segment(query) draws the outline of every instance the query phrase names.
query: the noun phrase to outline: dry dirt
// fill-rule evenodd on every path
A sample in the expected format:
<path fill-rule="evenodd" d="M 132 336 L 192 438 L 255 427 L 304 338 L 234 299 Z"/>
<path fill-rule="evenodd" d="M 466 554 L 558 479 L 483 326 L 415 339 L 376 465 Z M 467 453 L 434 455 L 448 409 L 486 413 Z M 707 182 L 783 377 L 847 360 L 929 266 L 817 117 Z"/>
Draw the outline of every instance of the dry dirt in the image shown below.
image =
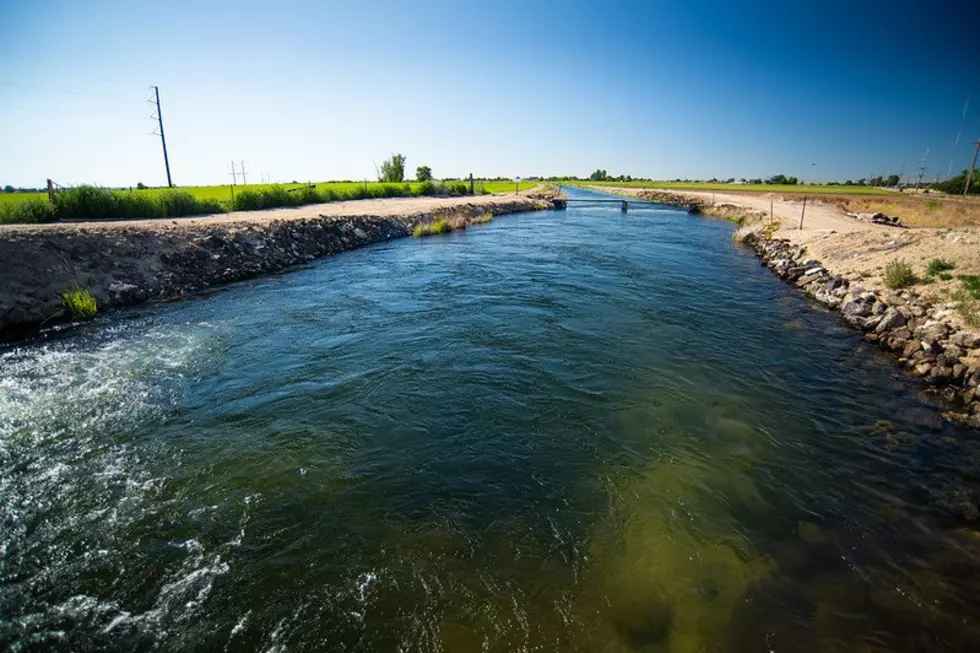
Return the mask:
<path fill-rule="evenodd" d="M 780 197 L 771 197 L 774 219 L 781 224 L 776 235 L 806 246 L 809 254 L 820 261 L 834 274 L 860 274 L 870 289 L 884 288 L 883 273 L 887 263 L 902 259 L 908 262 L 919 277 L 925 277 L 925 268 L 930 260 L 942 258 L 955 264 L 954 279 L 947 281 L 937 280 L 915 286 L 914 290 L 934 303 L 947 300 L 949 293 L 961 287 L 955 275 L 980 273 L 980 201 L 936 196 L 897 197 L 865 196 L 808 199 L 801 230 L 802 196 Z M 770 194 L 722 193 L 706 191 L 678 191 L 669 193 L 684 199 L 719 205 L 726 204 L 766 214 L 770 213 Z M 844 207 L 854 212 L 871 212 L 888 208 L 888 215 L 898 215 L 904 223 L 914 225 L 928 220 L 922 216 L 932 214 L 939 222 L 956 226 L 900 228 L 878 225 L 848 216 Z M 926 203 L 931 200 L 943 205 L 934 211 L 926 211 Z"/>

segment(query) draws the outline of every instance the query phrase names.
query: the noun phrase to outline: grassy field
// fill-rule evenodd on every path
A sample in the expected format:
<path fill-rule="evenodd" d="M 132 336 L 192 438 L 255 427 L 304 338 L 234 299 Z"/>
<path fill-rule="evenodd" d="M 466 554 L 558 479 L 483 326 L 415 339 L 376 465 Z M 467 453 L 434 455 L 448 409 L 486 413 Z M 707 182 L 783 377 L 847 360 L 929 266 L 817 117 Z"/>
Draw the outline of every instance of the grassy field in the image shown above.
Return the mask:
<path fill-rule="evenodd" d="M 654 182 L 574 182 L 575 185 L 586 185 L 683 190 L 694 190 L 728 192 L 771 192 L 783 194 L 812 194 L 877 195 L 893 195 L 899 193 L 879 188 L 862 186 L 798 185 L 744 184 L 707 183 L 697 182 L 685 183 L 652 181 Z"/>
<path fill-rule="evenodd" d="M 231 200 L 231 188 L 227 185 L 222 186 L 197 186 L 177 187 L 176 189 L 188 192 L 198 199 L 211 199 L 230 204 Z M 316 182 L 317 191 L 331 190 L 339 194 L 346 193 L 364 187 L 377 188 L 383 185 L 379 182 Z M 287 190 L 304 187 L 308 184 L 253 184 L 235 186 L 235 192 L 269 190 L 277 186 Z M 31 198 L 46 198 L 46 193 L 0 193 L 0 204 L 17 204 Z M 482 182 L 485 191 L 491 193 L 505 193 L 514 191 L 515 186 L 514 182 Z M 167 188 L 152 188 L 144 190 L 132 190 L 133 194 L 151 196 L 167 192 Z M 526 190 L 535 186 L 535 182 L 520 182 L 519 186 L 520 190 Z M 414 190 L 419 187 L 419 183 L 411 181 L 408 185 Z M 477 189 L 482 183 L 476 182 Z"/>

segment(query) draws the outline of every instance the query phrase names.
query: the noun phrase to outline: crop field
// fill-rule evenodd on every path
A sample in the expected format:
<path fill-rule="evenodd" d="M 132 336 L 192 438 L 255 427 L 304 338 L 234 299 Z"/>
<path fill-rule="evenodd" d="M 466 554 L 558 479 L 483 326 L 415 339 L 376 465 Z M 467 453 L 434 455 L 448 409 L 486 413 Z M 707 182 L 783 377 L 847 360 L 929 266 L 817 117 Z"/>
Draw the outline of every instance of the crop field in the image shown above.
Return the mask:
<path fill-rule="evenodd" d="M 803 194 L 886 195 L 895 195 L 899 192 L 874 187 L 860 186 L 826 185 L 786 185 L 764 184 L 735 184 L 696 182 L 685 183 L 681 182 L 642 181 L 624 182 L 584 182 L 571 182 L 578 185 L 612 186 L 619 187 L 664 189 L 675 190 L 692 190 L 728 192 L 770 192 L 782 194 Z"/>
<path fill-rule="evenodd" d="M 186 186 L 173 189 L 187 192 L 201 200 L 216 200 L 230 206 L 232 199 L 232 189 L 230 185 L 220 186 Z M 378 189 L 386 185 L 380 182 L 315 182 L 316 190 L 321 191 L 330 190 L 339 195 L 345 195 L 363 188 L 370 190 Z M 234 192 L 253 191 L 258 192 L 271 190 L 275 188 L 290 190 L 306 187 L 308 183 L 260 184 L 238 185 L 234 186 Z M 18 204 L 28 199 L 35 198 L 45 199 L 48 195 L 44 192 L 30 193 L 17 192 L 13 193 L 0 193 L 0 206 Z M 515 190 L 515 182 L 486 182 L 474 181 L 478 190 L 482 186 L 487 193 L 509 193 Z M 138 196 L 156 196 L 171 190 L 167 188 L 150 188 L 142 190 L 122 188 L 123 191 L 129 191 Z M 536 183 L 523 181 L 519 183 L 519 190 L 526 190 L 534 187 Z M 408 186 L 413 192 L 418 190 L 421 185 L 417 182 L 406 182 L 402 185 Z"/>

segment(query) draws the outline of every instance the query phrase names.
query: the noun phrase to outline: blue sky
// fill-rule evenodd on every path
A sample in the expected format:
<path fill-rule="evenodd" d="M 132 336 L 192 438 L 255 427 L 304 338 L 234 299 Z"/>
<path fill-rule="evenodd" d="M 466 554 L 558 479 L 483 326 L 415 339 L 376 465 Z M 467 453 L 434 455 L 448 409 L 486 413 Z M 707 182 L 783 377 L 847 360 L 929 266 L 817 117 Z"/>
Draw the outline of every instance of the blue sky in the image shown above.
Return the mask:
<path fill-rule="evenodd" d="M 409 170 L 427 163 L 437 176 L 587 174 L 600 166 L 612 173 L 657 178 L 755 177 L 783 173 L 806 179 L 854 178 L 900 171 L 913 175 L 926 148 L 931 148 L 928 178 L 967 167 L 980 129 L 980 3 L 964 0 L 869 2 L 579 2 L 410 3 L 381 0 L 322 2 L 7 2 L 0 4 L 0 185 L 41 186 L 47 176 L 62 184 L 157 185 L 165 183 L 159 139 L 152 135 L 148 85 L 160 86 L 174 182 L 179 185 L 228 183 L 229 160 L 245 160 L 251 182 L 268 175 L 275 181 L 374 178 L 374 166 L 394 151 L 407 154 Z M 973 101 L 965 121 L 961 117 L 968 95 Z"/>

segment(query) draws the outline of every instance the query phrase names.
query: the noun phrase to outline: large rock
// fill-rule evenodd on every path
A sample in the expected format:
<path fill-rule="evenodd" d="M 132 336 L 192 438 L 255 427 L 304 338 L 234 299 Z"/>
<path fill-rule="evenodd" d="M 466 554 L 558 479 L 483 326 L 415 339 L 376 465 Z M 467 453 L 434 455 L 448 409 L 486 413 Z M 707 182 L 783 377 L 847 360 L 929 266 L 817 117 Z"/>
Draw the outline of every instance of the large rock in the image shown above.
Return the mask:
<path fill-rule="evenodd" d="M 882 315 L 881 319 L 875 329 L 875 332 L 879 334 L 889 330 L 904 326 L 906 322 L 904 315 L 897 308 L 890 308 Z"/>
<path fill-rule="evenodd" d="M 976 349 L 980 348 L 980 334 L 967 331 L 961 331 L 950 336 L 949 339 L 955 345 L 968 349 Z"/>

